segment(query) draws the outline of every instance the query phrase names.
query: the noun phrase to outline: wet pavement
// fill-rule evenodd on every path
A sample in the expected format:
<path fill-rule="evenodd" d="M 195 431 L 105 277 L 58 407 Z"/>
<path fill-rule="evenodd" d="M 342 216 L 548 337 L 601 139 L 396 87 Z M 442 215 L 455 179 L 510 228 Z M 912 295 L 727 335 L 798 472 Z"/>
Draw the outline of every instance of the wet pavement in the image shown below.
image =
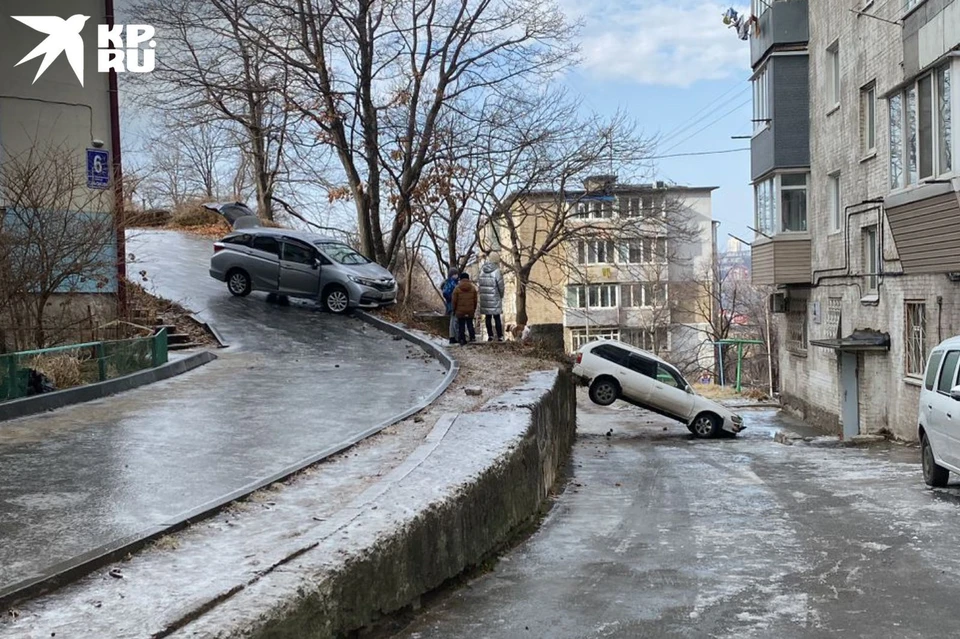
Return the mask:
<path fill-rule="evenodd" d="M 398 341 L 353 318 L 321 313 L 309 304 L 284 307 L 267 303 L 261 293 L 239 300 L 206 273 L 213 242 L 166 233 L 138 233 L 127 248 L 138 259 L 131 271 L 147 270 L 148 289 L 181 303 L 216 325 L 231 348 L 218 352 L 220 359 L 191 373 L 113 397 L 14 422 L 0 422 L 0 589 L 103 545 L 172 520 L 179 515 L 271 475 L 362 432 L 418 403 L 435 389 L 445 374 L 439 363 L 405 341 Z"/>
<path fill-rule="evenodd" d="M 598 408 L 580 399 L 579 433 L 570 482 L 539 530 L 502 559 L 492 570 L 428 606 L 398 637 L 409 639 L 713 637 L 717 638 L 770 637 L 912 637 L 955 636 L 960 613 L 960 486 L 932 492 L 923 486 L 916 448 L 892 444 L 847 449 L 783 446 L 772 439 L 785 422 L 772 411 L 743 411 L 749 429 L 738 437 L 714 441 L 693 440 L 684 428 L 627 406 L 622 410 Z"/>

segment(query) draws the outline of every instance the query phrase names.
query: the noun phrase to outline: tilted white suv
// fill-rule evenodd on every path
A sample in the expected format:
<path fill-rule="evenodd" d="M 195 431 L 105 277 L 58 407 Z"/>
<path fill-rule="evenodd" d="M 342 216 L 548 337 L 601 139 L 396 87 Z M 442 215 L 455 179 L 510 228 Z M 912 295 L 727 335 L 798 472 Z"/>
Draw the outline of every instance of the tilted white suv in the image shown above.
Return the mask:
<path fill-rule="evenodd" d="M 696 394 L 676 368 L 653 354 L 615 340 L 601 340 L 586 344 L 577 353 L 573 373 L 589 386 L 589 396 L 594 403 L 607 407 L 619 399 L 684 423 L 695 436 L 702 438 L 717 437 L 722 429 L 736 434 L 744 429 L 742 417 L 718 403 Z"/>
<path fill-rule="evenodd" d="M 960 362 L 960 337 L 954 337 L 946 340 L 933 349 L 928 358 L 923 385 L 920 392 L 918 424 L 918 438 L 920 442 L 923 477 L 929 486 L 941 487 L 947 484 L 950 472 L 960 473 L 960 389 L 957 379 Z"/>

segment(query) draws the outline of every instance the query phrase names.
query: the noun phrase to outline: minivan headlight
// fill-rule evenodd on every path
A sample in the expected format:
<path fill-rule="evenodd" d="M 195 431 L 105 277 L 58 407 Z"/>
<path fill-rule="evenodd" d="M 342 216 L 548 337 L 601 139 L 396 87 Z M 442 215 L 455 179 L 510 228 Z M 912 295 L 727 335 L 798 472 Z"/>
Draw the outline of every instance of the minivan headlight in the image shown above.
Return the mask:
<path fill-rule="evenodd" d="M 741 416 L 736 414 L 732 415 L 731 420 L 734 424 L 742 424 L 743 420 Z"/>
<path fill-rule="evenodd" d="M 364 286 L 373 287 L 377 284 L 376 280 L 371 279 L 362 277 L 352 276 L 352 275 L 347 277 L 352 281 L 356 283 Z"/>

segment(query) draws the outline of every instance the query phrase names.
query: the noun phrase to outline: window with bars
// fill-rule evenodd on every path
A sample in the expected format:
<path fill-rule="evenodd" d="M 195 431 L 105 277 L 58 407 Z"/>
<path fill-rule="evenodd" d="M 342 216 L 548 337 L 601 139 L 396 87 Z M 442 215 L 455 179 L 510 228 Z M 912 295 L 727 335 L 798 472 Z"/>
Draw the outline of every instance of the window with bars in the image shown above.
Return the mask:
<path fill-rule="evenodd" d="M 827 316 L 827 336 L 831 338 L 835 337 L 839 337 L 841 330 L 842 302 L 842 297 L 831 297 L 828 299 Z"/>
<path fill-rule="evenodd" d="M 905 359 L 905 375 L 913 377 L 922 377 L 926 363 L 926 311 L 924 303 L 912 302 L 906 302 L 905 307 L 905 344 L 906 348 Z"/>
<path fill-rule="evenodd" d="M 572 329 L 571 334 L 573 350 L 578 350 L 588 343 L 594 341 L 603 339 L 620 340 L 620 332 L 619 328 L 597 328 L 595 329 Z"/>
<path fill-rule="evenodd" d="M 796 298 L 792 297 L 788 299 L 788 306 L 786 315 L 787 331 L 787 348 L 795 352 L 806 353 L 808 345 L 807 318 L 807 301 L 803 298 Z"/>

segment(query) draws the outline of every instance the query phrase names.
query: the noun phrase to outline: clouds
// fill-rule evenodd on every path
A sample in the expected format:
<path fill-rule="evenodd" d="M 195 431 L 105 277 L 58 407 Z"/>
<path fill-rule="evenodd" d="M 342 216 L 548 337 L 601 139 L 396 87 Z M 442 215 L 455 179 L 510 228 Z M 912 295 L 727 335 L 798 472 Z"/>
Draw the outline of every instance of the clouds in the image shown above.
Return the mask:
<path fill-rule="evenodd" d="M 560 0 L 571 20 L 583 20 L 581 70 L 597 79 L 606 80 L 631 81 L 639 84 L 686 87 L 700 80 L 716 80 L 734 76 L 749 66 L 749 42 L 739 40 L 733 30 L 722 24 L 721 17 L 726 7 L 718 3 L 695 0 Z M 746 7 L 734 6 L 740 11 Z"/>

